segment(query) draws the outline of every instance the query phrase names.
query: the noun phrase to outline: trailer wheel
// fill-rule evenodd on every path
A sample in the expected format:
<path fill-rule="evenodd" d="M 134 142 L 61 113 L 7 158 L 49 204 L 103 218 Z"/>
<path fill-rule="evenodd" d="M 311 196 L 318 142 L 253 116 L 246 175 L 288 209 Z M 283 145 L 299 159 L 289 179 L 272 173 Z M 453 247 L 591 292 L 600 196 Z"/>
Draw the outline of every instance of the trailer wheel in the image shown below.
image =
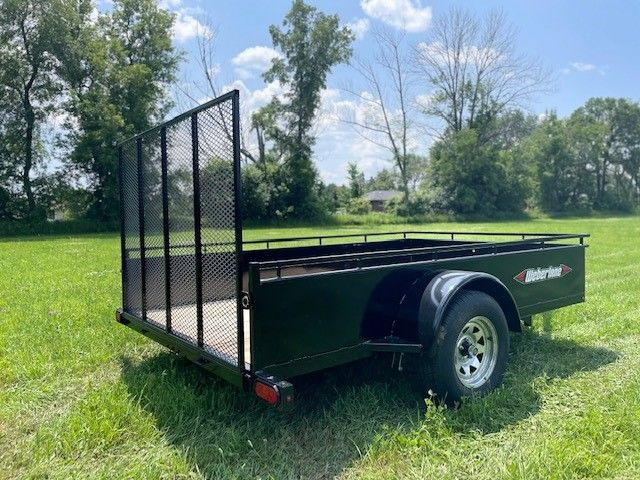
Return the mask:
<path fill-rule="evenodd" d="M 509 348 L 509 331 L 504 313 L 494 298 L 482 292 L 476 291 L 462 291 L 456 295 L 447 309 L 433 345 L 429 352 L 421 356 L 418 370 L 419 382 L 423 394 L 430 391 L 435 400 L 452 405 L 460 402 L 462 397 L 485 394 L 500 385 L 506 368 Z"/>

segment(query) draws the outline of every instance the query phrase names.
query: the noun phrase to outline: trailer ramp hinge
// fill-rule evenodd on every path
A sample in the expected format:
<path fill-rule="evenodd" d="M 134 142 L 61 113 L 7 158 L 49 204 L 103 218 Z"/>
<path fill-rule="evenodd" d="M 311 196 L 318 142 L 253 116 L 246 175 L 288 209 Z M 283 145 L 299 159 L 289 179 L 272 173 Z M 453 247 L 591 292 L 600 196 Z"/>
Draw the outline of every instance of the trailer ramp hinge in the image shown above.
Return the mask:
<path fill-rule="evenodd" d="M 243 309 L 249 309 L 250 307 L 250 300 L 249 293 L 245 291 L 241 291 L 241 304 Z"/>

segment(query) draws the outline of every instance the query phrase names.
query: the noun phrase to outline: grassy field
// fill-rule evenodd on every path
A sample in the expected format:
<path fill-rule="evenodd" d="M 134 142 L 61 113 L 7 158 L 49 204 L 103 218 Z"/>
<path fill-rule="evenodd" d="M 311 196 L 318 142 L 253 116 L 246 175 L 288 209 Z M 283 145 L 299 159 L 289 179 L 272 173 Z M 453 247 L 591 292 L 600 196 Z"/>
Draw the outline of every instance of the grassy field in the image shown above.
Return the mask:
<path fill-rule="evenodd" d="M 512 354 L 503 387 L 486 397 L 468 402 L 457 412 L 417 403 L 405 378 L 395 376 L 386 379 L 366 362 L 301 379 L 297 384 L 297 407 L 287 415 L 269 409 L 114 321 L 114 310 L 120 303 L 119 242 L 117 235 L 80 235 L 71 237 L 13 238 L 0 243 L 0 478 L 408 478 L 640 478 L 640 217 L 582 220 L 569 219 L 489 224 L 429 225 L 430 229 L 448 229 L 593 233 L 587 253 L 587 302 L 535 318 L 533 328 L 512 337 Z M 246 238 L 361 231 L 364 227 L 335 227 L 247 231 Z M 372 227 L 381 231 L 404 228 L 397 225 Z"/>

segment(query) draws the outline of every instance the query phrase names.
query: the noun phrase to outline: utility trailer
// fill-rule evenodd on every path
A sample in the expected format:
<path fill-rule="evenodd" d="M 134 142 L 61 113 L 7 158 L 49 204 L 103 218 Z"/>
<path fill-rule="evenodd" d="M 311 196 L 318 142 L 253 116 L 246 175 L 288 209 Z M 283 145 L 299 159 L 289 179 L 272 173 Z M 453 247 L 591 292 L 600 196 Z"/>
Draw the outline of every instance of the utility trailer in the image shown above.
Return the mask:
<path fill-rule="evenodd" d="M 487 233 L 420 231 L 333 235 L 242 241 L 239 92 L 233 91 L 122 143 L 118 148 L 121 209 L 122 308 L 117 310 L 117 320 L 274 406 L 287 407 L 294 403 L 294 377 L 378 354 L 390 354 L 395 369 L 411 364 L 418 386 L 445 401 L 456 402 L 466 395 L 485 393 L 500 384 L 506 366 L 510 331 L 519 332 L 534 314 L 585 301 L 585 234 Z"/>

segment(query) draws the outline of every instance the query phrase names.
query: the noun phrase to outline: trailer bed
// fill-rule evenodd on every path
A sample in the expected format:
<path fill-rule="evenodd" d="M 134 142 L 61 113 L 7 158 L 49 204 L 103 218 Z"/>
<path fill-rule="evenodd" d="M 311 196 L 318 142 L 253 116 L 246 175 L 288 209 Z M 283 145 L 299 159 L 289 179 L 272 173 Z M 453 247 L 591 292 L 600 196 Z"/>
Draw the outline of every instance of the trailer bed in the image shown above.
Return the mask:
<path fill-rule="evenodd" d="M 206 316 L 203 320 L 203 349 L 209 353 L 218 357 L 234 365 L 237 361 L 237 346 L 235 338 L 231 340 L 222 338 L 217 333 L 236 321 L 235 316 Z M 171 328 L 171 333 L 192 344 L 197 344 L 197 334 L 190 319 L 197 318 L 197 304 L 193 303 L 173 307 L 173 318 Z M 250 311 L 243 308 L 245 361 L 247 369 L 250 365 Z M 147 310 L 147 320 L 162 329 L 166 329 L 166 310 L 162 308 Z M 218 312 L 233 311 L 235 300 L 220 300 L 203 304 L 203 309 Z"/>

